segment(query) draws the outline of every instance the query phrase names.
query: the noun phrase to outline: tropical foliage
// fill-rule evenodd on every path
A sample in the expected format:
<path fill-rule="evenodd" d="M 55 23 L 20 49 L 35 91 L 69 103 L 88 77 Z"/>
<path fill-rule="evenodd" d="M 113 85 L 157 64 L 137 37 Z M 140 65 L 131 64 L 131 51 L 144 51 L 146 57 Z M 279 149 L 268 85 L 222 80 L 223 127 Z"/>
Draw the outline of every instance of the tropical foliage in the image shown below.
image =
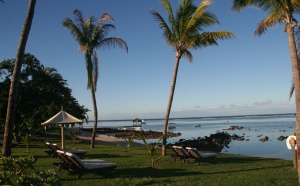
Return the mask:
<path fill-rule="evenodd" d="M 124 137 L 125 140 L 127 144 L 127 147 L 130 149 L 131 148 L 134 141 L 134 139 L 135 135 L 131 135 L 133 136 L 129 136 L 128 138 Z"/>
<path fill-rule="evenodd" d="M 61 185 L 61 182 L 59 177 L 53 169 L 51 169 L 44 171 L 39 171 L 35 169 L 34 165 L 37 160 L 37 159 L 32 156 L 26 156 L 28 157 L 11 158 L 13 157 L 1 158 L 0 161 L 0 184 L 3 185 L 34 185 L 38 186 L 49 185 Z"/>
<path fill-rule="evenodd" d="M 20 74 L 19 91 L 17 102 L 18 107 L 17 107 L 15 115 L 15 123 L 14 132 L 15 136 L 19 141 L 22 134 L 29 133 L 32 131 L 43 131 L 40 124 L 51 117 L 61 109 L 61 104 L 71 114 L 78 118 L 85 120 L 87 116 L 88 109 L 83 106 L 79 105 L 78 101 L 72 96 L 72 90 L 67 87 L 67 81 L 63 79 L 61 75 L 54 68 L 44 67 L 40 62 L 40 61 L 30 54 L 25 54 Z M 4 127 L 9 89 L 12 76 L 15 59 L 8 60 L 5 60 L 0 63 L 0 85 L 1 89 L 0 96 L 0 128 L 3 132 Z"/>
<path fill-rule="evenodd" d="M 160 156 L 157 158 L 155 158 L 155 154 L 157 150 L 160 145 L 160 141 L 165 137 L 164 133 L 159 139 L 158 142 L 154 145 L 149 145 L 146 140 L 144 136 L 140 133 L 139 135 L 140 137 L 144 143 L 147 149 L 147 150 L 149 153 L 151 161 L 151 166 L 152 168 L 156 168 L 156 162 L 162 158 L 164 156 Z"/>
<path fill-rule="evenodd" d="M 168 13 L 168 19 L 169 23 L 156 11 L 152 9 L 151 13 L 154 17 L 154 18 L 158 23 L 163 32 L 163 36 L 169 46 L 173 48 L 176 56 L 172 82 L 171 87 L 164 123 L 163 134 L 167 134 L 168 123 L 174 94 L 178 70 L 179 66 L 179 62 L 182 57 L 186 58 L 189 62 L 193 62 L 193 57 L 190 50 L 200 49 L 200 48 L 212 45 L 217 45 L 217 39 L 225 39 L 234 37 L 236 35 L 234 33 L 226 31 L 206 32 L 204 28 L 215 25 L 219 23 L 215 15 L 207 11 L 207 9 L 211 4 L 211 0 L 205 0 L 197 6 L 193 5 L 194 0 L 182 0 L 176 12 L 174 14 L 171 4 L 170 0 L 161 0 L 162 5 Z M 163 140 L 162 155 L 166 155 L 166 136 Z"/>
<path fill-rule="evenodd" d="M 85 58 L 87 73 L 88 80 L 87 84 L 87 88 L 91 90 L 92 99 L 94 112 L 94 125 L 92 135 L 91 144 L 91 148 L 94 148 L 96 133 L 98 117 L 97 106 L 95 94 L 97 88 L 98 74 L 99 65 L 98 62 L 98 56 L 95 50 L 99 48 L 104 48 L 117 47 L 124 48 L 127 52 L 128 50 L 127 44 L 119 37 L 107 37 L 111 29 L 115 29 L 113 24 L 108 23 L 108 21 L 113 21 L 113 18 L 108 14 L 103 14 L 97 22 L 95 17 L 93 16 L 88 19 L 84 17 L 81 11 L 76 9 L 73 13 L 75 22 L 69 18 L 66 18 L 63 22 L 63 26 L 68 29 L 74 38 L 77 42 L 79 46 L 79 50 L 85 54 Z"/>

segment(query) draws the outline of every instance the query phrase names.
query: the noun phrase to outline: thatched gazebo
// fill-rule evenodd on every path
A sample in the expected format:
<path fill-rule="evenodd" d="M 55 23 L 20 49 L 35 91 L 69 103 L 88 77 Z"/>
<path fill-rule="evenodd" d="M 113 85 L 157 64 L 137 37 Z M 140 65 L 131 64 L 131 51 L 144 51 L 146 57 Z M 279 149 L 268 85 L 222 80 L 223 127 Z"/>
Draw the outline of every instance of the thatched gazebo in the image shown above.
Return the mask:
<path fill-rule="evenodd" d="M 141 126 L 142 124 L 142 120 L 138 118 L 135 118 L 133 121 L 133 126 Z"/>

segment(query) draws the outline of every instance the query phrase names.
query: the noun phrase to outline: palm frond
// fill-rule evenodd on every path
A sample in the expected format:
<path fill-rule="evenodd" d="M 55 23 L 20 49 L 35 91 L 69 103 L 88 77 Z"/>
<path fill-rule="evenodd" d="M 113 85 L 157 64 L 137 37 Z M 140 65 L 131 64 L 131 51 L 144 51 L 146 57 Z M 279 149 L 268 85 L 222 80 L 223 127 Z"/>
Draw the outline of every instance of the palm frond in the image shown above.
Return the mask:
<path fill-rule="evenodd" d="M 298 0 L 291 0 L 292 8 L 293 6 L 293 11 L 295 14 L 299 14 L 300 12 L 300 1 Z"/>
<path fill-rule="evenodd" d="M 173 13 L 172 7 L 170 1 L 171 0 L 161 0 L 161 3 L 162 5 L 168 13 L 169 16 L 168 19 L 171 24 L 175 22 L 175 19 Z"/>
<path fill-rule="evenodd" d="M 166 22 L 160 14 L 156 11 L 152 9 L 151 8 L 150 13 L 154 16 L 155 22 L 156 20 L 159 24 L 160 29 L 164 30 L 163 31 L 163 36 L 166 40 L 168 44 L 169 45 L 171 46 L 173 42 L 171 42 L 175 40 L 171 38 L 173 37 L 173 35 L 172 31 Z"/>
<path fill-rule="evenodd" d="M 292 79 L 292 82 L 289 94 L 289 100 L 292 98 L 295 87 L 294 85 L 294 81 Z"/>
<path fill-rule="evenodd" d="M 63 21 L 63 26 L 68 29 L 73 37 L 79 44 L 80 45 L 81 45 L 83 38 L 83 36 L 81 31 L 75 24 L 71 19 L 67 18 Z"/>
<path fill-rule="evenodd" d="M 197 25 L 203 21 L 199 21 L 199 20 L 203 20 L 203 16 L 206 11 L 207 8 L 211 5 L 211 1 L 209 0 L 205 0 L 201 2 L 194 13 L 190 19 L 189 23 L 186 28 L 186 30 L 188 30 L 192 27 L 196 27 L 194 26 Z M 217 22 L 218 22 L 216 18 L 217 17 L 211 16 L 210 17 L 213 17 L 212 21 Z M 208 15 L 208 14 L 205 16 L 206 20 L 209 16 Z M 210 20 L 209 22 L 211 22 Z"/>
<path fill-rule="evenodd" d="M 214 32 L 202 32 L 204 33 L 197 35 L 196 38 L 195 36 L 191 42 L 196 43 L 191 47 L 195 49 L 212 45 L 217 45 L 217 40 L 220 39 L 229 39 L 235 37 L 235 33 L 226 31 L 218 31 Z"/>
<path fill-rule="evenodd" d="M 112 24 L 104 24 L 99 31 L 100 31 L 101 35 L 103 35 L 104 38 L 110 31 L 110 30 L 114 30 L 115 28 L 116 27 Z"/>
<path fill-rule="evenodd" d="M 112 16 L 106 13 L 104 13 L 100 18 L 97 23 L 97 27 L 98 26 L 103 22 L 107 21 L 108 20 L 112 20 L 110 21 L 114 22 L 114 20 Z"/>
<path fill-rule="evenodd" d="M 118 47 L 122 49 L 125 49 L 127 53 L 128 51 L 128 47 L 125 41 L 122 39 L 118 37 L 109 37 L 111 38 L 107 38 L 103 39 L 100 43 L 99 41 L 99 45 L 96 45 L 96 47 L 107 48 L 111 48 L 111 47 L 115 48 Z"/>
<path fill-rule="evenodd" d="M 266 0 L 233 0 L 232 3 L 232 9 L 238 12 L 242 10 L 244 8 L 249 6 L 250 7 L 259 7 L 265 11 L 269 11 L 272 7 L 272 3 L 274 3 L 274 1 Z"/>
<path fill-rule="evenodd" d="M 263 34 L 267 29 L 273 27 L 277 24 L 279 24 L 282 20 L 282 15 L 278 14 L 270 14 L 267 18 L 263 20 L 259 23 L 257 28 L 254 33 L 254 35 L 258 35 L 259 36 Z"/>
<path fill-rule="evenodd" d="M 183 57 L 187 59 L 191 64 L 193 60 L 193 57 L 191 53 L 187 50 L 185 50 L 182 54 Z"/>

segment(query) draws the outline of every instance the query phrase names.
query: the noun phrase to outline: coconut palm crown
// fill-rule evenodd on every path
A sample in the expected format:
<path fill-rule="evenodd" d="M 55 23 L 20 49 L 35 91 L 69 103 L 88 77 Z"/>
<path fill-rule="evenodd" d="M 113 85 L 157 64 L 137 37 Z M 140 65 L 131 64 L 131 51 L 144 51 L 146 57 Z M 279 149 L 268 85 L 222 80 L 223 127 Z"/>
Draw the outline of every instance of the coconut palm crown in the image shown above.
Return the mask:
<path fill-rule="evenodd" d="M 172 8 L 170 0 L 161 0 L 162 5 L 168 13 L 168 24 L 164 19 L 158 12 L 152 9 L 150 11 L 154 18 L 158 23 L 163 32 L 163 36 L 165 39 L 168 45 L 174 49 L 176 54 L 176 58 L 168 105 L 167 108 L 164 124 L 163 134 L 167 133 L 168 122 L 174 93 L 179 63 L 181 56 L 185 58 L 190 62 L 194 61 L 191 52 L 192 49 L 200 49 L 200 48 L 212 45 L 217 45 L 217 40 L 231 38 L 236 35 L 232 32 L 225 31 L 207 32 L 204 31 L 205 28 L 219 23 L 215 15 L 205 10 L 213 3 L 209 0 L 205 0 L 200 3 L 198 7 L 193 4 L 194 0 L 182 0 L 177 10 L 174 15 Z M 166 136 L 163 141 L 162 151 L 162 155 L 166 155 Z"/>
<path fill-rule="evenodd" d="M 87 19 L 83 16 L 81 11 L 76 9 L 73 13 L 74 17 L 74 22 L 70 18 L 66 18 L 63 22 L 63 26 L 67 28 L 70 32 L 79 45 L 79 51 L 84 52 L 85 56 L 86 65 L 88 80 L 87 84 L 87 88 L 91 90 L 94 112 L 94 125 L 92 134 L 91 147 L 92 148 L 94 147 L 98 116 L 97 109 L 95 94 L 97 85 L 98 77 L 98 56 L 95 50 L 100 48 L 104 48 L 119 47 L 125 49 L 128 53 L 128 48 L 125 41 L 118 37 L 107 37 L 111 29 L 115 29 L 115 25 L 106 22 L 109 21 L 114 21 L 112 17 L 108 14 L 103 14 L 97 22 L 96 17 L 93 16 Z"/>

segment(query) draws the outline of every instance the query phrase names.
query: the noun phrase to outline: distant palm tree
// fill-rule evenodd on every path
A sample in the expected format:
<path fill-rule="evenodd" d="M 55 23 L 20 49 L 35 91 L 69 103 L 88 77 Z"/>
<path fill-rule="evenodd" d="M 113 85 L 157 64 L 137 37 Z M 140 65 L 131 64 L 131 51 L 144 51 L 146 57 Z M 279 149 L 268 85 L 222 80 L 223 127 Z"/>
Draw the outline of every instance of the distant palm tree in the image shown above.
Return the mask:
<path fill-rule="evenodd" d="M 88 79 L 87 88 L 91 90 L 93 104 L 94 114 L 94 124 L 91 143 L 91 148 L 94 148 L 95 138 L 96 133 L 98 116 L 96 100 L 95 94 L 97 86 L 98 74 L 98 56 L 95 50 L 99 48 L 109 47 L 117 47 L 124 48 L 128 53 L 128 48 L 125 41 L 118 37 L 106 37 L 111 29 L 115 29 L 114 25 L 105 22 L 109 20 L 113 21 L 113 18 L 108 14 L 103 14 L 100 19 L 96 23 L 96 18 L 93 16 L 88 19 L 84 18 L 81 11 L 76 9 L 73 13 L 75 18 L 75 22 L 68 18 L 63 21 L 63 26 L 67 28 L 71 33 L 79 45 L 79 50 L 85 53 L 85 57 L 87 72 Z"/>
<path fill-rule="evenodd" d="M 174 48 L 176 54 L 175 65 L 174 69 L 173 76 L 169 98 L 164 123 L 163 134 L 167 134 L 168 125 L 169 117 L 171 109 L 175 88 L 179 63 L 181 57 L 187 58 L 189 62 L 192 62 L 193 57 L 190 50 L 195 49 L 200 49 L 200 48 L 212 45 L 217 45 L 216 39 L 222 39 L 231 38 L 235 36 L 235 34 L 227 31 L 207 32 L 203 31 L 205 27 L 211 26 L 219 23 L 216 17 L 211 13 L 205 10 L 211 5 L 211 0 L 205 0 L 199 4 L 198 8 L 192 4 L 194 0 L 182 0 L 178 9 L 174 17 L 173 12 L 171 5 L 170 0 L 161 0 L 162 5 L 168 13 L 169 25 L 158 12 L 152 9 L 151 13 L 158 22 L 160 27 L 163 31 L 163 35 L 168 45 Z M 163 138 L 162 155 L 166 155 L 166 145 L 167 137 Z"/>
<path fill-rule="evenodd" d="M 300 14 L 300 0 L 232 0 L 232 6 L 236 11 L 240 11 L 243 7 L 253 7 L 258 8 L 262 10 L 267 13 L 267 17 L 259 23 L 257 28 L 254 33 L 254 34 L 259 36 L 263 34 L 268 28 L 271 28 L 280 23 L 283 23 L 285 27 L 284 32 L 286 32 L 288 36 L 288 40 L 293 76 L 296 106 L 296 130 L 297 148 L 300 149 L 300 81 L 299 66 L 298 62 L 296 44 L 294 35 L 295 33 L 294 29 L 297 25 L 300 26 L 297 20 L 295 19 L 294 14 Z M 298 152 L 298 181 L 300 184 L 300 155 Z"/>
<path fill-rule="evenodd" d="M 11 156 L 11 147 L 13 134 L 14 122 L 16 106 L 17 101 L 18 89 L 20 75 L 22 63 L 24 56 L 26 45 L 30 31 L 32 22 L 34 16 L 34 12 L 36 1 L 37 0 L 29 0 L 28 7 L 25 20 L 23 26 L 20 39 L 14 68 L 9 92 L 8 103 L 6 118 L 3 145 L 2 151 L 2 155 L 3 157 L 7 157 Z"/>

